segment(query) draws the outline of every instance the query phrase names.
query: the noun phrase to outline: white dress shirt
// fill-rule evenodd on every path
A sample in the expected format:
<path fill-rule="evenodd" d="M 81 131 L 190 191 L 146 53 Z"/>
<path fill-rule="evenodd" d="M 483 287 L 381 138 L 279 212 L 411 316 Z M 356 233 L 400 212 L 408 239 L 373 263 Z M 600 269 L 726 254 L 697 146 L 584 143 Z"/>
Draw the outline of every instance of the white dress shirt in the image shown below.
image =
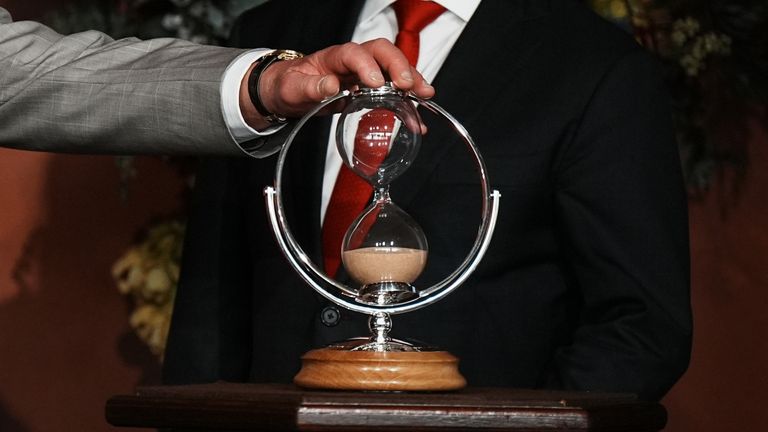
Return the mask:
<path fill-rule="evenodd" d="M 421 31 L 419 55 L 416 67 L 429 82 L 433 81 L 450 51 L 479 4 L 481 0 L 433 0 L 447 9 L 444 13 Z M 398 30 L 397 18 L 391 5 L 396 0 L 367 0 L 362 10 L 351 41 L 359 43 L 378 38 L 385 38 L 394 43 Z M 322 193 L 320 219 L 322 223 L 342 161 L 335 147 L 335 141 L 331 132 L 327 151 Z M 333 117 L 331 131 L 335 130 L 338 115 Z"/>

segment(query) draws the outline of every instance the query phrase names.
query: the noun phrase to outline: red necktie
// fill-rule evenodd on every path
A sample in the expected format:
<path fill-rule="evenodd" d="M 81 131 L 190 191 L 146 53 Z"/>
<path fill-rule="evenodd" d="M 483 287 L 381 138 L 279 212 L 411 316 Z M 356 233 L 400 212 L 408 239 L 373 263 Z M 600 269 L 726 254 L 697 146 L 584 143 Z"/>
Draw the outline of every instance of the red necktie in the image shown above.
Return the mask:
<path fill-rule="evenodd" d="M 420 31 L 442 14 L 445 9 L 440 5 L 432 1 L 418 0 L 398 0 L 392 6 L 396 14 L 399 28 L 398 33 L 396 37 L 395 44 L 405 55 L 411 64 L 415 66 L 418 59 L 420 40 Z"/>
<path fill-rule="evenodd" d="M 341 249 L 344 235 L 351 224 L 361 213 L 370 200 L 373 189 L 371 185 L 351 171 L 346 165 L 342 165 L 329 202 L 324 221 L 322 235 L 325 273 L 332 277 L 336 275 L 341 263 Z M 392 5 L 397 17 L 399 29 L 395 44 L 405 55 L 411 64 L 415 66 L 418 58 L 420 37 L 421 30 L 438 17 L 446 9 L 430 0 L 398 0 Z M 358 128 L 358 136 L 362 133 L 375 129 L 391 132 L 395 119 L 386 111 L 372 110 L 361 118 Z M 375 166 L 381 163 L 387 155 L 384 151 L 371 156 L 374 160 L 365 165 Z M 362 145 L 359 140 L 355 139 L 354 148 Z"/>

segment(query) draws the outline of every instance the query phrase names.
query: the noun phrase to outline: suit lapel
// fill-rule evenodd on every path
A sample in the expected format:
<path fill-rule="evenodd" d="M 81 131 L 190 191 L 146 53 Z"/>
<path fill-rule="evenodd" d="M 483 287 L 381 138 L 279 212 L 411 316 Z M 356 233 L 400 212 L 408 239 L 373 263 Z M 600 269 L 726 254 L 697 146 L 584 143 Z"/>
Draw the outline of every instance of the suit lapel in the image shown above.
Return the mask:
<path fill-rule="evenodd" d="M 483 113 L 495 109 L 503 109 L 508 101 L 502 100 L 510 87 L 521 85 L 515 81 L 525 69 L 527 59 L 534 55 L 539 46 L 542 31 L 535 23 L 536 17 L 548 12 L 548 1 L 535 1 L 483 0 L 453 48 L 433 83 L 437 92 L 434 101 L 461 122 L 473 137 L 484 124 Z M 441 121 L 434 124 L 425 138 L 415 167 L 408 171 L 406 179 L 394 183 L 392 189 L 394 199 L 403 206 L 411 202 L 449 149 L 457 145 L 463 145 L 458 135 L 445 123 Z M 491 143 L 475 142 L 481 151 Z"/>

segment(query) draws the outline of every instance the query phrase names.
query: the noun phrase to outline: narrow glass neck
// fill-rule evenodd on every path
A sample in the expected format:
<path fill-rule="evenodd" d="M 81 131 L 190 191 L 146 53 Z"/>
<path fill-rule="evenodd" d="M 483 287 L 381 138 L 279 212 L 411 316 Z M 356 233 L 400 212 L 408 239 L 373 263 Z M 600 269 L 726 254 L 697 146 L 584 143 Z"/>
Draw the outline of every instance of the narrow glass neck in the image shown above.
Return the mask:
<path fill-rule="evenodd" d="M 375 188 L 374 191 L 373 201 L 377 203 L 386 202 L 392 202 L 389 193 L 389 185 L 386 185 Z"/>

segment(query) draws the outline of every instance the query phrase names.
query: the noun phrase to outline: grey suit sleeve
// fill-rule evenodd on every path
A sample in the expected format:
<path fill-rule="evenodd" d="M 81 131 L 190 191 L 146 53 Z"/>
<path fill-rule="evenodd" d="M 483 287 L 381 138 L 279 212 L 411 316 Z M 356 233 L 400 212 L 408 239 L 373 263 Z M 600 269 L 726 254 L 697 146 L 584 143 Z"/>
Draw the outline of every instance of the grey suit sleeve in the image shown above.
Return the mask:
<path fill-rule="evenodd" d="M 220 88 L 223 72 L 243 50 L 198 45 L 175 39 L 158 39 L 143 41 L 132 38 L 114 40 L 102 33 L 90 31 L 64 36 L 38 23 L 26 21 L 12 22 L 9 12 L 0 7 L 0 145 L 20 149 L 78 153 L 138 154 L 142 153 L 243 155 L 243 151 L 230 136 L 222 115 Z"/>

